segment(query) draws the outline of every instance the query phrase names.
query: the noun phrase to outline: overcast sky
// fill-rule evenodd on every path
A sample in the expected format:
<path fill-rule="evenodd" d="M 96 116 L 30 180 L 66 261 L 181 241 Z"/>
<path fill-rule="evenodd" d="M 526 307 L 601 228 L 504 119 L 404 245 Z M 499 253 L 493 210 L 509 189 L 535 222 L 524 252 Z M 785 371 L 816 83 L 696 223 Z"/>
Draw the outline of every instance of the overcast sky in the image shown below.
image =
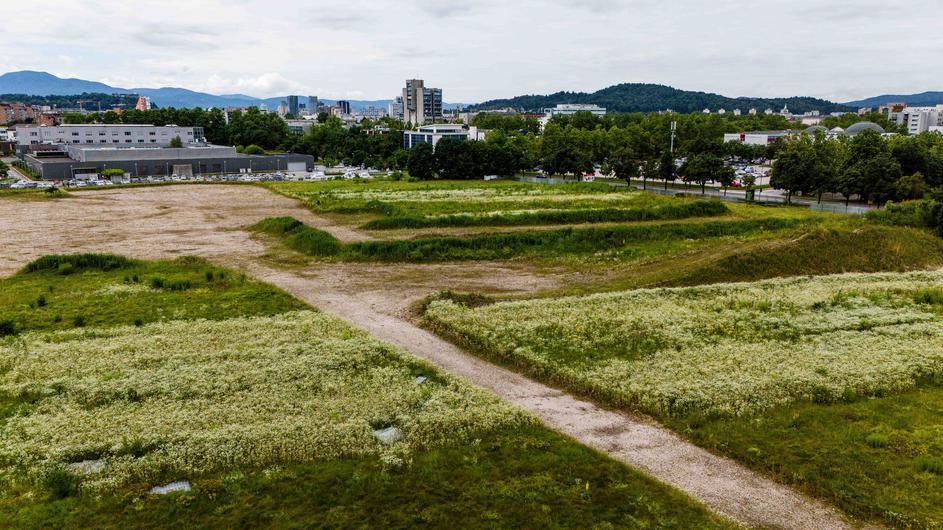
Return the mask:
<path fill-rule="evenodd" d="M 446 102 L 468 102 L 561 90 L 593 91 L 620 82 L 650 82 L 735 96 L 815 96 L 841 101 L 882 94 L 943 90 L 940 61 L 943 56 L 943 0 L 930 0 L 584 0 L 2 0 L 4 13 L 14 14 L 0 42 L 0 72 L 27 69 L 48 71 L 56 75 L 100 81 L 125 88 L 175 86 L 214 93 L 242 93 L 265 98 L 293 93 L 331 98 L 384 99 L 397 95 L 406 78 L 424 78 L 427 86 L 442 87 Z"/>

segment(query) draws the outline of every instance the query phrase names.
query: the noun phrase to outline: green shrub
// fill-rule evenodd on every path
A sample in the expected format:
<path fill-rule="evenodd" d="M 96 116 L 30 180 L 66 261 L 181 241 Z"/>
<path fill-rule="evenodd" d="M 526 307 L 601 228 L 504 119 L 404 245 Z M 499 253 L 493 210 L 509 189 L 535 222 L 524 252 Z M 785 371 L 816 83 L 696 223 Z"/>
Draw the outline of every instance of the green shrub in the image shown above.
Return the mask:
<path fill-rule="evenodd" d="M 172 291 L 183 291 L 191 289 L 192 284 L 190 280 L 174 280 L 166 284 L 166 289 Z"/>
<path fill-rule="evenodd" d="M 35 304 L 39 307 L 44 307 L 47 305 L 47 301 L 44 295 L 40 295 L 37 299 Z"/>
<path fill-rule="evenodd" d="M 75 495 L 78 491 L 81 481 L 76 475 L 61 467 L 57 467 L 47 472 L 43 480 L 44 485 L 55 498 L 63 499 Z"/>
<path fill-rule="evenodd" d="M 206 271 L 205 274 L 205 278 L 207 282 L 212 282 L 214 279 L 214 275 L 213 271 Z"/>
<path fill-rule="evenodd" d="M 931 473 L 938 475 L 943 475 L 943 458 L 927 456 L 920 456 L 915 461 L 915 465 L 918 471 Z"/>
<path fill-rule="evenodd" d="M 9 336 L 15 335 L 17 332 L 16 323 L 11 319 L 0 320 L 0 337 Z"/>
<path fill-rule="evenodd" d="M 60 263 L 57 268 L 58 274 L 63 275 L 69 275 L 75 272 L 75 266 L 70 263 Z"/>
<path fill-rule="evenodd" d="M 102 254 L 77 254 L 73 255 L 49 255 L 41 257 L 27 264 L 21 272 L 35 272 L 45 270 L 57 270 L 62 274 L 64 269 L 68 270 L 67 274 L 78 270 L 93 269 L 107 271 L 130 267 L 138 263 L 134 260 L 121 256 Z"/>
<path fill-rule="evenodd" d="M 889 443 L 889 438 L 886 434 L 880 433 L 872 433 L 867 436 L 865 440 L 868 445 L 873 448 L 884 448 L 888 447 Z"/>
<path fill-rule="evenodd" d="M 86 323 L 85 319 L 83 316 L 79 315 L 79 316 L 74 317 L 73 322 L 74 327 L 84 327 Z"/>
<path fill-rule="evenodd" d="M 155 277 L 150 280 L 150 286 L 155 289 L 160 289 L 164 288 L 166 282 L 164 278 L 160 277 Z"/>
<path fill-rule="evenodd" d="M 916 303 L 930 305 L 943 305 L 943 289 L 937 288 L 929 288 L 927 289 L 921 290 L 915 293 L 913 298 Z"/>
<path fill-rule="evenodd" d="M 324 231 L 310 227 L 298 220 L 290 217 L 267 218 L 254 225 L 254 229 L 262 232 L 281 237 L 287 246 L 305 254 L 313 256 L 332 256 L 338 254 L 343 247 L 342 243 L 330 234 Z"/>

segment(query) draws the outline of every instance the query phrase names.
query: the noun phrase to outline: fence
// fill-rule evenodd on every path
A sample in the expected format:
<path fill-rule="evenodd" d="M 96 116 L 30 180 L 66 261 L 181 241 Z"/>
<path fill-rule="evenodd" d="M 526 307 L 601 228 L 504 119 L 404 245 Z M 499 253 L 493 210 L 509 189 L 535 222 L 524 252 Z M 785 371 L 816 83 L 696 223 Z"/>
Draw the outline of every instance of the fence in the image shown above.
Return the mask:
<path fill-rule="evenodd" d="M 728 202 L 757 204 L 761 205 L 780 206 L 788 204 L 785 197 L 774 195 L 762 196 L 762 190 L 757 190 L 754 200 L 748 201 L 745 196 L 745 192 L 741 190 L 729 190 L 725 192 L 715 188 L 709 188 L 702 194 L 699 188 L 682 188 L 672 187 L 666 188 L 650 185 L 645 188 L 646 192 L 662 195 L 686 196 L 711 198 Z M 797 200 L 792 200 L 791 205 L 799 207 L 807 207 L 815 211 L 861 215 L 875 208 L 857 205 L 849 205 L 834 202 L 818 203 Z M 522 182 L 555 185 L 553 184 L 575 183 L 579 181 L 552 177 L 515 176 L 508 179 Z M 597 183 L 604 183 L 614 187 L 627 187 L 625 182 L 602 181 L 596 180 Z M 634 183 L 631 188 L 642 190 L 642 186 Z"/>

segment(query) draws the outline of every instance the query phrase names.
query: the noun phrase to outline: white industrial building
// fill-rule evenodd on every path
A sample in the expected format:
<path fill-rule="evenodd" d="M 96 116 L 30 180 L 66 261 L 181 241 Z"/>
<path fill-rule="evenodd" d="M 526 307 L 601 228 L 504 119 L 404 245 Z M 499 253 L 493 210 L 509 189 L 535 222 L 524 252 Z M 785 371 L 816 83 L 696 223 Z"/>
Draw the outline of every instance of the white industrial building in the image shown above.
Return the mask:
<path fill-rule="evenodd" d="M 471 127 L 460 124 L 436 124 L 420 127 L 415 131 L 403 131 L 403 145 L 404 149 L 411 149 L 422 143 L 429 143 L 434 147 L 440 141 L 446 138 L 475 141 L 483 139 L 486 131 L 479 130 L 477 127 Z"/>
<path fill-rule="evenodd" d="M 161 126 L 138 124 L 82 124 L 53 126 L 39 125 L 18 125 L 17 130 L 17 139 L 18 147 L 28 149 L 30 145 L 57 144 L 107 145 L 167 147 L 174 138 L 179 137 L 184 145 L 205 144 L 203 127 L 182 127 L 174 125 Z"/>

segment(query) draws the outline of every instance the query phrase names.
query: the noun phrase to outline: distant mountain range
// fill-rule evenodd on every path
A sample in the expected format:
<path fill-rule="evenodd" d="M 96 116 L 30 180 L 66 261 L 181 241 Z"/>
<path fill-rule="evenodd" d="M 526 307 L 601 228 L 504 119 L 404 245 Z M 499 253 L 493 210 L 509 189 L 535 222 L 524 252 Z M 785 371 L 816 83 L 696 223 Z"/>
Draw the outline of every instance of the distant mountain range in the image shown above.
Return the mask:
<path fill-rule="evenodd" d="M 943 92 L 935 91 L 937 92 L 925 92 L 917 94 L 903 95 L 884 95 L 856 101 L 848 102 L 845 105 L 858 108 L 865 107 L 875 107 L 889 103 L 896 102 L 904 102 L 912 106 L 934 106 L 939 104 L 943 104 Z"/>
<path fill-rule="evenodd" d="M 595 104 L 616 112 L 655 112 L 669 109 L 681 113 L 701 112 L 705 109 L 716 111 L 722 108 L 728 111 L 739 109 L 745 113 L 753 107 L 762 112 L 769 108 L 779 112 L 786 104 L 793 113 L 802 113 L 810 111 L 831 112 L 850 111 L 850 107 L 821 99 L 806 97 L 772 98 L 756 98 L 744 97 L 732 98 L 710 93 L 680 90 L 669 86 L 650 84 L 627 83 L 612 86 L 592 93 L 578 92 L 559 92 L 548 95 L 531 95 L 487 101 L 471 107 L 475 109 L 492 109 L 509 107 L 531 111 L 566 103 Z"/>
<path fill-rule="evenodd" d="M 810 97 L 764 98 L 741 97 L 733 98 L 711 93 L 681 90 L 664 85 L 627 83 L 612 86 L 592 93 L 578 92 L 559 92 L 548 95 L 529 95 L 483 102 L 469 107 L 477 110 L 509 107 L 526 110 L 536 110 L 565 103 L 597 104 L 615 112 L 653 112 L 669 109 L 682 113 L 699 112 L 706 108 L 715 111 L 722 108 L 731 111 L 738 109 L 745 112 L 752 108 L 762 111 L 770 107 L 777 111 L 787 105 L 792 112 L 799 113 L 817 110 L 824 113 L 850 111 L 863 107 L 901 101 L 913 105 L 933 105 L 943 103 L 943 92 L 930 92 L 908 95 L 886 95 L 855 101 L 840 103 Z M 76 95 L 84 93 L 137 94 L 150 97 L 152 102 L 161 107 L 192 108 L 266 106 L 272 110 L 288 97 L 258 98 L 243 94 L 216 95 L 175 87 L 149 88 L 127 88 L 113 87 L 103 83 L 72 78 L 60 78 L 47 72 L 29 71 L 17 71 L 0 75 L 0 94 L 21 94 L 37 96 L 62 95 Z M 376 100 L 350 100 L 351 106 L 359 110 L 368 106 L 387 107 L 391 99 Z M 456 103 L 443 105 L 448 109 L 466 106 Z M 322 99 L 324 104 L 335 104 L 336 100 Z M 300 95 L 306 104 L 308 95 Z"/>
<path fill-rule="evenodd" d="M 257 98 L 242 94 L 215 95 L 174 87 L 150 88 L 127 88 L 113 87 L 102 83 L 72 78 L 64 79 L 45 72 L 29 71 L 17 71 L 0 75 L 0 94 L 21 94 L 38 96 L 59 95 L 75 95 L 85 93 L 126 94 L 136 94 L 149 97 L 153 103 L 161 107 L 191 108 L 196 107 L 209 108 L 242 107 L 267 105 L 270 110 L 275 110 L 279 103 L 287 100 L 287 96 L 270 98 Z M 352 108 L 361 109 L 368 106 L 386 107 L 392 100 L 349 100 Z M 320 99 L 322 103 L 330 105 L 336 103 L 336 100 Z M 307 94 L 301 96 L 301 102 L 307 103 Z"/>

